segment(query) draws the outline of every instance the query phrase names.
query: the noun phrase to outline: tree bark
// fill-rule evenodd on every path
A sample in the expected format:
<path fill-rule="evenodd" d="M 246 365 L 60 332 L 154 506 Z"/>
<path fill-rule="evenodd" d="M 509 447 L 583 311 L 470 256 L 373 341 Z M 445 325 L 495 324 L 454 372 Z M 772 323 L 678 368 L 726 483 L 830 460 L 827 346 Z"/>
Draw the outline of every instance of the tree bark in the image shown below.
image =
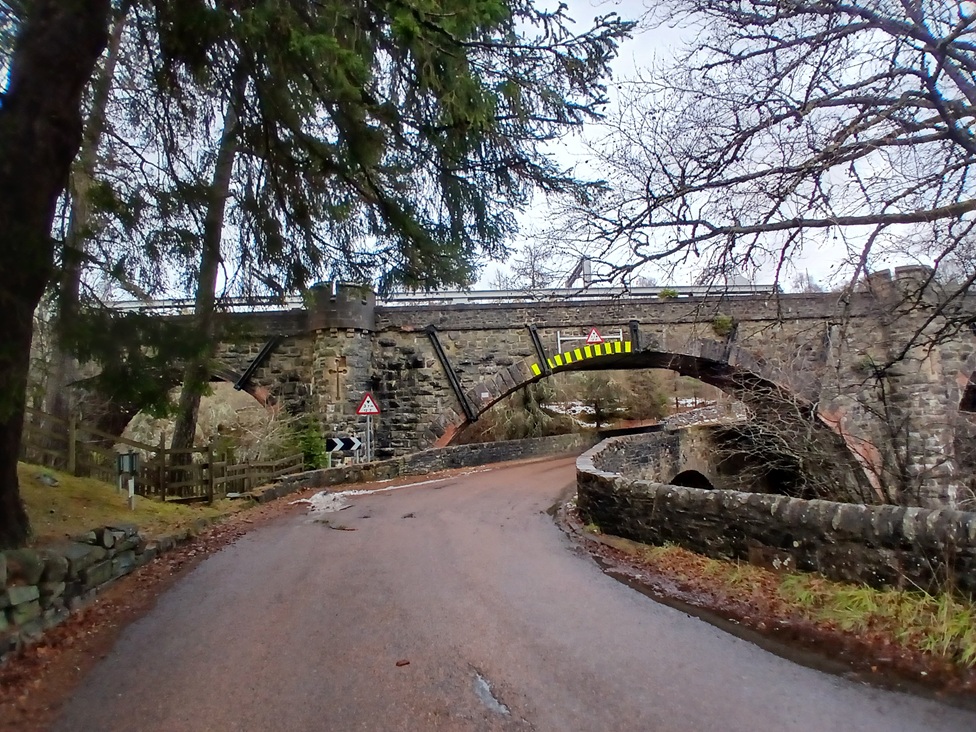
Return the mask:
<path fill-rule="evenodd" d="M 69 185 L 70 207 L 68 230 L 63 244 L 62 261 L 56 311 L 56 328 L 51 357 L 52 367 L 46 386 L 46 412 L 67 421 L 71 409 L 70 386 L 78 377 L 78 365 L 74 356 L 62 347 L 65 339 L 73 329 L 80 305 L 80 281 L 91 219 L 90 189 L 95 177 L 98 158 L 98 152 L 105 126 L 106 110 L 118 60 L 122 37 L 131 3 L 127 0 L 118 9 L 109 41 L 105 62 L 99 70 L 93 83 L 91 108 L 85 126 L 80 153 L 72 168 Z"/>
<path fill-rule="evenodd" d="M 240 101 L 242 91 L 239 83 L 225 112 L 205 219 L 200 264 L 195 301 L 195 331 L 205 342 L 205 351 L 186 366 L 172 442 L 172 450 L 185 450 L 193 447 L 202 393 L 210 379 L 210 362 L 213 352 L 216 280 L 221 260 L 221 244 L 226 206 L 238 143 L 238 120 L 236 108 Z M 174 455 L 174 463 L 189 463 L 189 455 Z"/>
<path fill-rule="evenodd" d="M 6 328 L 0 342 L 0 548 L 22 545 L 29 535 L 29 522 L 20 497 L 17 470 L 23 422 L 34 311 L 52 274 L 54 247 L 50 234 L 58 196 L 63 192 L 73 158 L 80 147 L 82 135 L 81 96 L 108 39 L 110 0 L 33 0 L 15 44 L 9 86 L 0 106 L 0 272 L 0 308 Z"/>

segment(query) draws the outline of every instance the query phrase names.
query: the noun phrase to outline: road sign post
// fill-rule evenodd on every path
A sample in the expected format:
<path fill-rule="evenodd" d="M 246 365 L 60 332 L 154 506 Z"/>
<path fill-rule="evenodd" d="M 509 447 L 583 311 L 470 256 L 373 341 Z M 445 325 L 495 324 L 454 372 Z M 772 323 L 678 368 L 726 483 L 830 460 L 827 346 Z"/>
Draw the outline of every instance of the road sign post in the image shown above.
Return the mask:
<path fill-rule="evenodd" d="M 380 410 L 376 401 L 370 392 L 366 392 L 360 402 L 356 412 L 360 416 L 366 416 L 367 420 L 366 431 L 365 435 L 366 441 L 366 456 L 367 462 L 371 462 L 373 459 L 374 446 L 372 417 L 380 415 Z"/>
<path fill-rule="evenodd" d="M 593 327 L 588 331 L 588 335 L 584 336 L 569 336 L 563 335 L 561 331 L 557 331 L 557 352 L 562 352 L 565 343 L 584 341 L 586 345 L 591 345 L 603 343 L 610 341 L 623 341 L 623 330 L 619 329 L 604 337 L 597 328 Z"/>

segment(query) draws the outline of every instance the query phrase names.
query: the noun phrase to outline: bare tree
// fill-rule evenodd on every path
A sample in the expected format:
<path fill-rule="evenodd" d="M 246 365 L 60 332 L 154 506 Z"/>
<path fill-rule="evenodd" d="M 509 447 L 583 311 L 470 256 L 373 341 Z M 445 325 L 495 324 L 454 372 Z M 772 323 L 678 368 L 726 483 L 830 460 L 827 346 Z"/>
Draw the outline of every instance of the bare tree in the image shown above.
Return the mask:
<path fill-rule="evenodd" d="M 895 253 L 940 265 L 972 245 L 976 201 L 972 174 L 976 156 L 976 12 L 972 4 L 934 0 L 666 0 L 655 7 L 651 18 L 698 30 L 686 53 L 673 67 L 646 71 L 639 80 L 622 86 L 620 105 L 597 152 L 608 187 L 588 202 L 567 202 L 559 238 L 577 240 L 588 254 L 624 280 L 650 262 L 692 265 L 710 279 L 769 267 L 787 282 L 793 258 L 811 246 L 835 248 L 840 270 L 854 280 L 875 262 Z M 953 295 L 964 292 L 976 278 L 972 267 L 958 279 Z"/>

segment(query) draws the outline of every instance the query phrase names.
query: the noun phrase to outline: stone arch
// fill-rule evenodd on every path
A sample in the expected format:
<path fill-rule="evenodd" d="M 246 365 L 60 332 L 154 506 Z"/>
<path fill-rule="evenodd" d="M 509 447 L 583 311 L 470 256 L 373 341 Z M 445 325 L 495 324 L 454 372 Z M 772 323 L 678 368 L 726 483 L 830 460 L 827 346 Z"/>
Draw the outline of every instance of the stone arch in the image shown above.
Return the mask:
<path fill-rule="evenodd" d="M 675 475 L 667 484 L 685 487 L 712 490 L 715 488 L 713 482 L 703 473 L 698 470 L 690 469 L 686 469 Z"/>
<path fill-rule="evenodd" d="M 807 410 L 824 427 L 824 433 L 838 449 L 838 456 L 847 458 L 855 480 L 876 488 L 874 476 L 868 463 L 871 454 L 861 442 L 845 433 L 832 413 L 825 413 L 819 402 L 820 383 L 815 373 L 780 368 L 736 345 L 723 341 L 696 339 L 680 350 L 659 350 L 657 343 L 638 349 L 629 341 L 608 342 L 599 346 L 581 347 L 549 357 L 544 365 L 535 358 L 525 359 L 481 381 L 465 393 L 467 401 L 479 416 L 510 394 L 553 373 L 572 371 L 657 368 L 668 369 L 719 388 L 748 404 L 759 404 L 761 399 L 781 399 L 796 405 L 802 411 Z M 447 446 L 469 422 L 460 408 L 443 413 L 435 422 L 435 430 L 442 434 L 434 446 Z"/>
<path fill-rule="evenodd" d="M 785 372 L 754 356 L 744 349 L 726 342 L 698 339 L 679 351 L 659 350 L 653 347 L 635 349 L 630 341 L 615 341 L 596 346 L 586 346 L 550 356 L 544 364 L 536 358 L 529 358 L 514 364 L 481 381 L 466 392 L 465 397 L 477 415 L 481 415 L 502 399 L 519 390 L 552 374 L 571 371 L 658 368 L 671 370 L 685 376 L 691 376 L 737 396 L 763 392 L 782 395 L 814 410 L 819 388 L 816 380 L 802 374 Z M 462 409 L 450 409 L 435 420 L 435 427 L 442 434 L 436 445 L 445 446 L 468 422 Z"/>
<path fill-rule="evenodd" d="M 141 410 L 141 406 L 134 404 L 126 404 L 107 400 L 92 392 L 86 392 L 82 402 L 82 411 L 83 419 L 102 432 L 113 435 L 122 435 L 129 424 Z M 253 397 L 265 409 L 276 409 L 276 399 L 267 388 L 249 381 L 241 390 Z M 215 364 L 211 371 L 210 381 L 220 381 L 236 384 L 240 378 L 240 374 L 222 364 Z M 173 379 L 169 388 L 174 388 L 179 385 L 179 381 Z"/>

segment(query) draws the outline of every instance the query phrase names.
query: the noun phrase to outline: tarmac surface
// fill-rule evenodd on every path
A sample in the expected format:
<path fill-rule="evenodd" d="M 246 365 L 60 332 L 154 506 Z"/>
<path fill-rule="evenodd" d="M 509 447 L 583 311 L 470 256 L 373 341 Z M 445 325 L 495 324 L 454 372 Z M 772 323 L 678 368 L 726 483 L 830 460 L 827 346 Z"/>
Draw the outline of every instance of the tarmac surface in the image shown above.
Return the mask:
<path fill-rule="evenodd" d="M 653 732 L 826 730 L 869 732 L 976 731 L 976 714 L 934 701 L 879 689 L 792 663 L 681 612 L 658 603 L 603 574 L 594 561 L 574 548 L 546 511 L 575 481 L 573 458 L 492 466 L 392 490 L 346 497 L 348 507 L 338 511 L 297 513 L 258 528 L 203 562 L 160 598 L 154 609 L 123 632 L 113 650 L 94 668 L 62 711 L 56 731 L 333 730 L 639 730 Z"/>

